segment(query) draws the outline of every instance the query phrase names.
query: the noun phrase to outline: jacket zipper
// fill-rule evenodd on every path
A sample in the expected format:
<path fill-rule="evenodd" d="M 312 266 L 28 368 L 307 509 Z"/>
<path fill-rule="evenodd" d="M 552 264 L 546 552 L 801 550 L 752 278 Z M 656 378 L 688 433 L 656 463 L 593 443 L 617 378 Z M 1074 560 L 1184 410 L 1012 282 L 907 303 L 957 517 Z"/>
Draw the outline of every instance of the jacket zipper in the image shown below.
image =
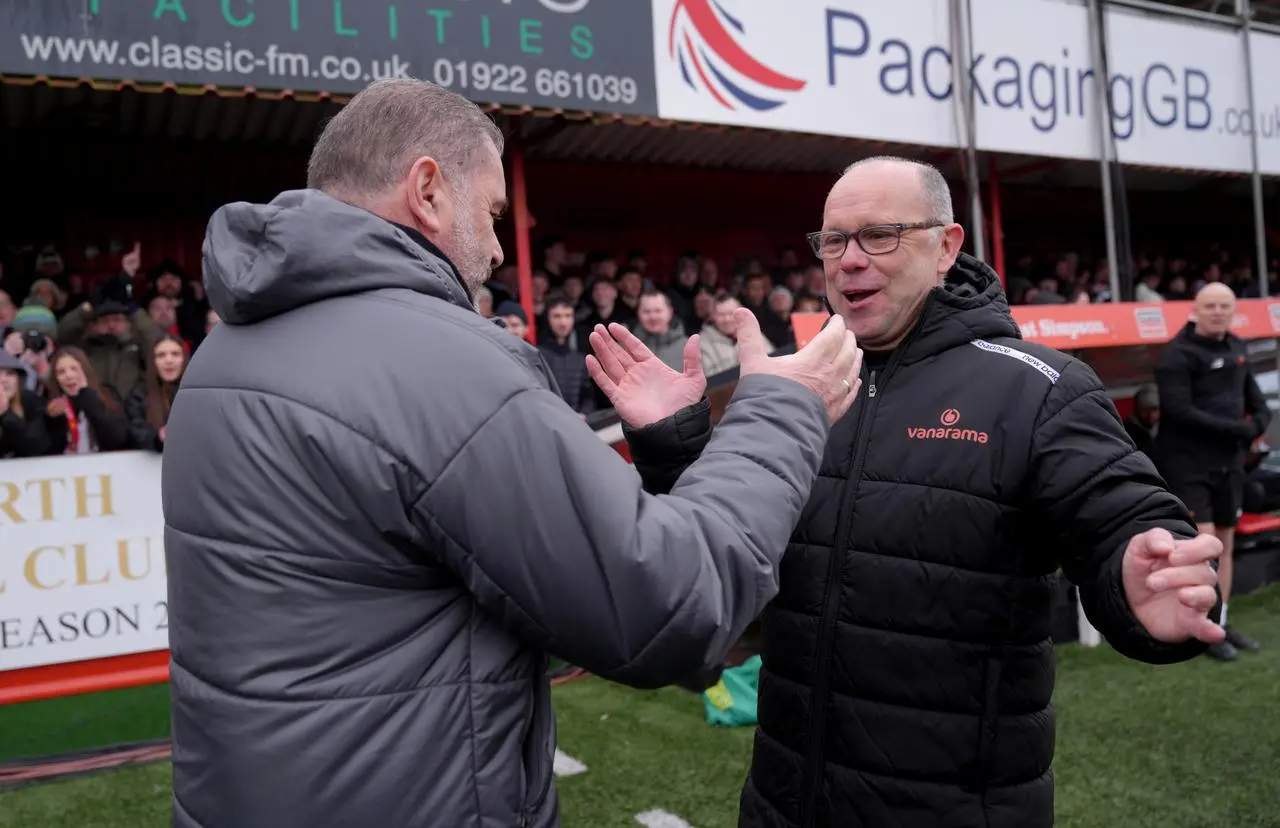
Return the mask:
<path fill-rule="evenodd" d="M 817 795 L 825 767 L 824 755 L 832 644 L 840 595 L 839 577 L 845 555 L 849 547 L 853 506 L 860 481 L 871 429 L 868 425 L 878 402 L 875 370 L 871 371 L 867 383 L 867 404 L 860 406 L 855 428 L 853 466 L 844 486 L 841 509 L 827 572 L 816 655 L 818 661 L 810 714 L 809 747 L 804 766 L 799 821 L 800 828 L 813 828 L 816 820 Z M 914 331 L 893 355 L 884 369 L 883 378 L 886 382 L 899 361 L 923 328 L 919 322 Z M 932 303 L 931 295 L 921 315 L 922 323 Z"/>
<path fill-rule="evenodd" d="M 830 662 L 829 650 L 832 644 L 841 589 L 838 582 L 846 548 L 854 496 L 860 480 L 866 442 L 871 430 L 868 425 L 876 404 L 876 372 L 871 371 L 867 384 L 867 402 L 859 407 L 854 435 L 854 463 L 842 494 L 843 502 L 826 575 L 820 629 L 815 653 L 819 661 L 810 716 L 809 748 L 805 764 L 799 824 L 801 828 L 813 828 L 818 788 L 821 784 Z"/>

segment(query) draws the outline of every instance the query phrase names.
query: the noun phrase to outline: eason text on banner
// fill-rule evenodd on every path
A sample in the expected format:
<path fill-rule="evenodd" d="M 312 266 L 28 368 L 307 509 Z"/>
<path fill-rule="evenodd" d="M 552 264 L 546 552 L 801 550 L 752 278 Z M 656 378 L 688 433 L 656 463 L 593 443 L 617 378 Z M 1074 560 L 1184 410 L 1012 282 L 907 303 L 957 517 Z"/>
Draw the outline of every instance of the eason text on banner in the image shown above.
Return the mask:
<path fill-rule="evenodd" d="M 408 0 L 0 0 L 0 73 L 27 74 L 352 93 L 381 77 L 412 77 L 433 81 L 475 101 L 652 115 L 657 114 L 649 3 L 602 0 Z"/>
<path fill-rule="evenodd" d="M 949 0 L 796 0 L 786 3 L 763 3 L 752 0 L 652 0 L 659 113 L 663 118 L 750 126 L 933 146 L 961 146 L 962 107 L 955 94 L 951 8 Z M 1161 18 L 1127 9 L 1107 7 L 1109 85 L 1114 98 L 1112 129 L 1121 162 L 1236 172 L 1251 170 L 1250 132 L 1258 130 L 1263 171 L 1280 174 L 1280 86 L 1256 82 L 1257 107 L 1249 106 L 1240 34 L 1230 29 Z M 1095 105 L 1098 84 L 1092 67 L 1087 7 L 1068 0 L 972 0 L 973 55 L 967 66 L 958 67 L 973 89 L 979 150 L 1076 159 L 1099 158 Z M 1274 78 L 1280 70 L 1280 36 L 1254 35 L 1255 77 Z"/>
<path fill-rule="evenodd" d="M 151 453 L 127 452 L 80 456 L 5 460 L 0 466 L 0 671 L 168 649 L 168 617 L 159 456 Z"/>

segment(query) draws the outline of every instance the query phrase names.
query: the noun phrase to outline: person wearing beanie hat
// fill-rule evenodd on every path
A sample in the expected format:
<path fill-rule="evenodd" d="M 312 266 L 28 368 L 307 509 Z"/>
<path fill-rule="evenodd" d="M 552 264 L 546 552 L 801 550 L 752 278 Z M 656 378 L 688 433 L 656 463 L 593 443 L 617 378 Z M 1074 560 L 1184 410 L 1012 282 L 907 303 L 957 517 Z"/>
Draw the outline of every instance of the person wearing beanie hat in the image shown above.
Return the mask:
<path fill-rule="evenodd" d="M 21 333 L 36 332 L 50 338 L 56 339 L 58 334 L 58 321 L 52 310 L 41 303 L 28 299 L 28 303 L 19 309 L 15 315 L 12 328 Z"/>
<path fill-rule="evenodd" d="M 51 452 L 51 440 L 46 426 L 45 405 L 39 395 L 22 387 L 29 366 L 22 359 L 0 349 L 0 458 L 43 456 Z"/>
<path fill-rule="evenodd" d="M 528 329 L 528 317 L 523 307 L 516 302 L 508 300 L 501 303 L 498 307 L 495 315 L 502 320 L 507 330 L 520 338 L 524 338 Z"/>
<path fill-rule="evenodd" d="M 146 371 L 146 356 L 164 333 L 145 312 L 134 312 L 122 302 L 109 299 L 96 306 L 86 302 L 63 317 L 58 326 L 58 339 L 61 345 L 73 345 L 83 349 L 100 381 L 123 399 L 140 383 Z"/>

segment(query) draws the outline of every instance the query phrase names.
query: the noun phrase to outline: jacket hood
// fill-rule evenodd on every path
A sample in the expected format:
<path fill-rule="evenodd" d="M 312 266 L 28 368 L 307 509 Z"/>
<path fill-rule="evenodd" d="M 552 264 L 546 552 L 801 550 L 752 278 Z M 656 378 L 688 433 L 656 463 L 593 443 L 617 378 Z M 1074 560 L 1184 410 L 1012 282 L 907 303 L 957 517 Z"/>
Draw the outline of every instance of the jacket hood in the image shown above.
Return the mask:
<path fill-rule="evenodd" d="M 998 276 L 988 265 L 965 253 L 961 253 L 942 284 L 932 291 L 926 303 L 919 328 L 904 357 L 904 361 L 911 362 L 949 349 L 976 339 L 1003 337 L 1021 338 L 1020 328 L 1013 318 Z"/>
<path fill-rule="evenodd" d="M 310 189 L 286 191 L 264 206 L 239 201 L 216 210 L 209 222 L 203 247 L 204 280 L 210 304 L 222 320 L 231 324 L 252 323 L 317 301 L 386 288 L 404 288 L 437 297 L 466 308 L 473 308 L 454 266 L 427 242 L 413 239 L 406 231 L 366 210 L 342 202 L 322 192 Z"/>

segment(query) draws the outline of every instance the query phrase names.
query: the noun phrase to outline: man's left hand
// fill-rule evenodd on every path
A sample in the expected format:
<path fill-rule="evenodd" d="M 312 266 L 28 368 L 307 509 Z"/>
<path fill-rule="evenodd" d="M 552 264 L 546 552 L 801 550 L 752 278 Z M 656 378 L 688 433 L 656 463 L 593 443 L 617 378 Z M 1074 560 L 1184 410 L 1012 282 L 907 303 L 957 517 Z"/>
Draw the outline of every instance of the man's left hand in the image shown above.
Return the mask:
<path fill-rule="evenodd" d="M 706 379 L 702 371 L 698 334 L 691 336 L 685 346 L 682 372 L 675 371 L 664 364 L 636 337 L 622 325 L 613 322 L 607 329 L 598 324 L 588 337 L 595 355 L 586 356 L 586 366 L 589 374 L 609 399 L 622 419 L 634 428 L 642 428 L 672 415 L 681 409 L 700 401 L 706 389 Z"/>
<path fill-rule="evenodd" d="M 1215 536 L 1206 534 L 1187 540 L 1175 540 L 1167 530 L 1156 528 L 1134 537 L 1125 550 L 1123 562 L 1123 583 L 1127 599 L 1134 614 L 1153 638 L 1166 643 L 1178 643 L 1194 638 L 1210 644 L 1224 640 L 1225 631 L 1207 616 L 1216 604 L 1218 576 L 1211 564 L 1224 551 L 1221 543 Z"/>

